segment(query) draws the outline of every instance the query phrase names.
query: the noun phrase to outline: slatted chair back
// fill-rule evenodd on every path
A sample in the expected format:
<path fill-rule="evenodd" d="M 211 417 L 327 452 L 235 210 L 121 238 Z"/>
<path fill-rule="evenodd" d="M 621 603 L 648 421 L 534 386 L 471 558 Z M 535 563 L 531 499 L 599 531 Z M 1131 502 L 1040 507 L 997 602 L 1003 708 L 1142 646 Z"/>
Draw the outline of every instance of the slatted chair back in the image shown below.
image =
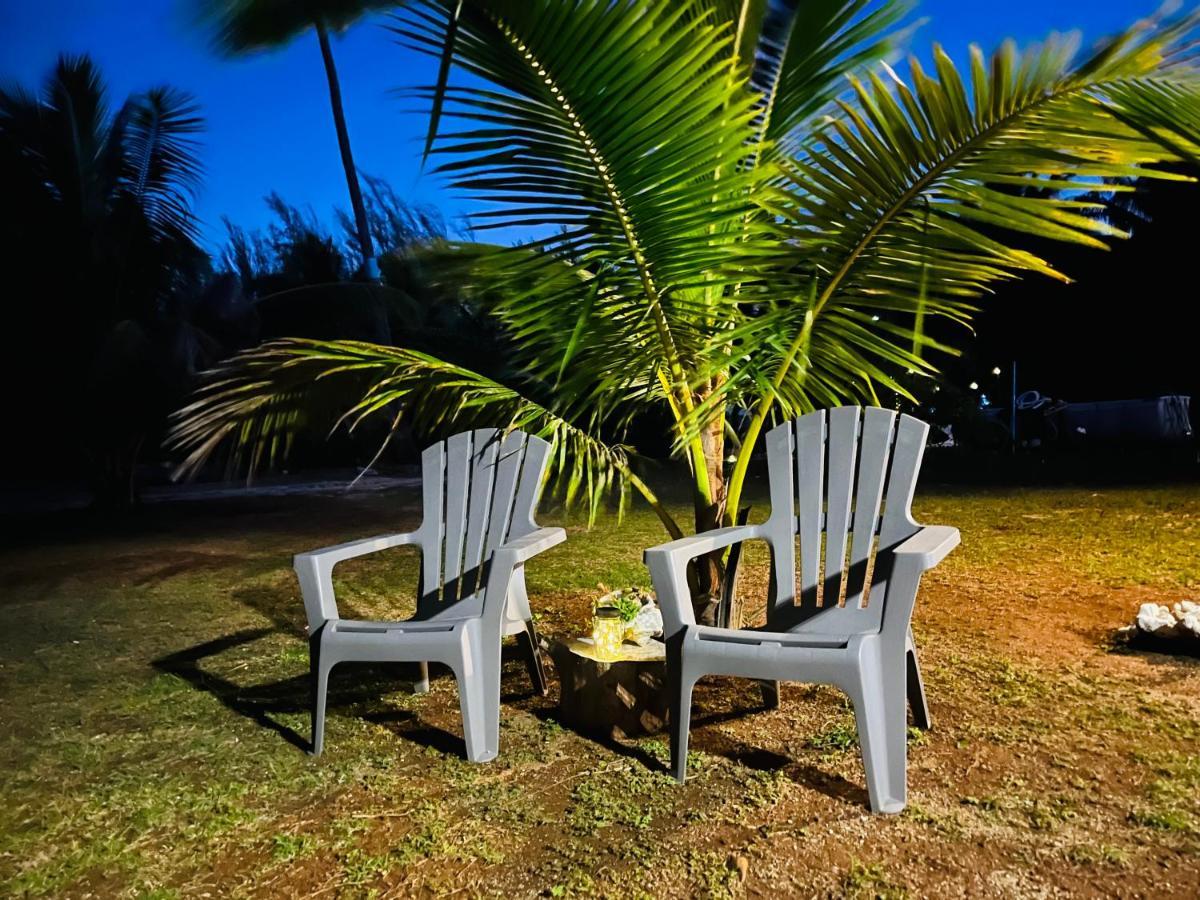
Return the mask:
<path fill-rule="evenodd" d="M 811 633 L 847 634 L 877 631 L 881 626 L 891 551 L 920 528 L 911 517 L 911 504 L 928 432 L 928 425 L 914 418 L 881 408 L 848 406 L 814 412 L 775 427 L 767 437 L 772 514 L 763 528 L 773 548 L 772 604 L 768 611 L 768 628 L 788 627 Z"/>
<path fill-rule="evenodd" d="M 429 447 L 422 453 L 423 500 L 421 597 L 418 606 L 418 617 L 435 613 L 444 605 L 465 599 L 483 588 L 487 565 L 498 546 L 537 530 L 534 517 L 551 446 L 544 440 L 515 430 L 505 433 L 490 428 L 458 433 Z"/>

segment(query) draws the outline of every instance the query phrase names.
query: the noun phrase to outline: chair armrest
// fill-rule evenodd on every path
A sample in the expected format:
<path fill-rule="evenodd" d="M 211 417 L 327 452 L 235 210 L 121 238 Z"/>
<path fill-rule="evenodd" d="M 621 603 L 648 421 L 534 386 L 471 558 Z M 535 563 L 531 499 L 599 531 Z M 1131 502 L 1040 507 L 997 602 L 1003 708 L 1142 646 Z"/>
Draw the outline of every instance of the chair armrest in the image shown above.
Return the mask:
<path fill-rule="evenodd" d="M 420 545 L 423 536 L 420 531 L 405 533 L 382 535 L 344 543 L 299 554 L 295 557 L 317 557 L 331 567 L 337 563 L 348 559 L 404 545 Z"/>
<path fill-rule="evenodd" d="M 332 571 L 335 565 L 344 560 L 403 545 L 421 545 L 424 536 L 421 531 L 384 535 L 358 540 L 298 554 L 294 558 L 294 569 L 298 577 L 310 635 L 316 632 L 324 622 L 339 617 L 336 605 L 332 580 Z"/>
<path fill-rule="evenodd" d="M 664 637 L 669 638 L 687 626 L 696 624 L 686 572 L 688 562 L 700 556 L 746 540 L 761 537 L 761 527 L 757 525 L 743 525 L 717 529 L 650 548 L 644 552 L 644 561 L 650 571 L 658 603 L 664 618 Z"/>
<path fill-rule="evenodd" d="M 505 609 L 509 603 L 511 583 L 515 572 L 534 556 L 566 540 L 566 530 L 560 527 L 541 527 L 530 533 L 509 541 L 497 548 L 491 558 L 483 600 L 483 619 L 498 628 L 503 618 Z"/>
<path fill-rule="evenodd" d="M 673 564 L 685 563 L 707 553 L 747 540 L 755 539 L 760 536 L 761 528 L 757 525 L 742 525 L 715 529 L 696 535 L 682 538 L 645 550 L 644 559 L 647 563 L 651 555 L 662 555 L 670 558 Z"/>
<path fill-rule="evenodd" d="M 960 543 L 959 529 L 948 526 L 923 526 L 891 551 L 891 565 L 882 567 L 887 587 L 881 624 L 882 633 L 894 635 L 901 643 L 895 646 L 903 646 L 903 636 L 908 632 L 918 590 L 923 574 L 934 567 Z"/>
<path fill-rule="evenodd" d="M 920 530 L 901 543 L 894 551 L 897 561 L 904 560 L 916 565 L 920 571 L 928 571 L 940 563 L 960 542 L 960 533 L 958 529 L 950 526 L 923 526 Z"/>
<path fill-rule="evenodd" d="M 495 552 L 498 556 L 502 554 L 506 560 L 511 560 L 512 565 L 518 565 L 538 554 L 565 541 L 567 536 L 565 529 L 558 527 L 541 527 L 530 533 L 501 545 Z"/>

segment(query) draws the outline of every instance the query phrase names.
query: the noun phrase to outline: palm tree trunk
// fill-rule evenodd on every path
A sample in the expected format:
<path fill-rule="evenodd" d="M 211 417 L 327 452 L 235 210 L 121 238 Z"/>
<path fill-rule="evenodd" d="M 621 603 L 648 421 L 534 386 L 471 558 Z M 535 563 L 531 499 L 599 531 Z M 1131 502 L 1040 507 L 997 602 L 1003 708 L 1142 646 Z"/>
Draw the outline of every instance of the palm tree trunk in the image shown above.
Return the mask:
<path fill-rule="evenodd" d="M 694 499 L 695 527 L 697 535 L 720 527 L 725 512 L 724 441 L 724 417 L 718 415 L 701 433 L 706 469 L 705 475 L 713 501 L 709 502 L 697 492 Z M 722 550 L 696 559 L 693 565 L 693 603 L 698 622 L 702 624 L 716 624 L 715 616 L 725 576 L 724 555 Z M 698 401 L 703 402 L 703 394 Z"/>
<path fill-rule="evenodd" d="M 357 173 L 351 150 L 339 82 L 326 27 L 322 21 L 317 20 L 315 24 L 328 82 L 331 106 L 343 165 L 346 177 L 364 269 L 366 269 L 375 255 Z"/>

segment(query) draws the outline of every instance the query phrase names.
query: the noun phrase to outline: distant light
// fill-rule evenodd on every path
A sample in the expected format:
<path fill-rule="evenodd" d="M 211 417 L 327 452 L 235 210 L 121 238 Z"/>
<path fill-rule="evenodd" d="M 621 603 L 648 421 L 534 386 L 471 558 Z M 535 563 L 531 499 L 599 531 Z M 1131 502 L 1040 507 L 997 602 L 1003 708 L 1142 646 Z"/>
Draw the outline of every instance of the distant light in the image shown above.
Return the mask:
<path fill-rule="evenodd" d="M 1001 373 L 1001 369 L 998 365 L 992 369 L 992 374 L 995 376 L 999 376 Z"/>
<path fill-rule="evenodd" d="M 933 388 L 933 391 L 936 392 L 940 391 L 940 386 L 935 385 Z"/>
<path fill-rule="evenodd" d="M 871 319 L 876 322 L 880 320 L 880 317 L 877 315 L 872 315 Z"/>
<path fill-rule="evenodd" d="M 968 386 L 970 390 L 978 390 L 979 388 L 978 383 L 973 381 Z"/>
<path fill-rule="evenodd" d="M 980 400 L 980 404 L 982 407 L 986 407 L 990 405 L 990 401 L 986 393 L 981 395 Z"/>

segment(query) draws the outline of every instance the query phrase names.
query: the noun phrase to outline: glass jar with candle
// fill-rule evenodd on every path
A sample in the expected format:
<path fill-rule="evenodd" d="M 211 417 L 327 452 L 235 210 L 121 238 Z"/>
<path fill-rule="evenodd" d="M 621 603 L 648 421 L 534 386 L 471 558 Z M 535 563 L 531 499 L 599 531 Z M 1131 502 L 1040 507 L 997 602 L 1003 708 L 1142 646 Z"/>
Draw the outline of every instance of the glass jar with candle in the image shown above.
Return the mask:
<path fill-rule="evenodd" d="M 620 657 L 625 629 L 625 623 L 618 608 L 605 606 L 595 608 L 592 626 L 592 641 L 596 659 L 603 661 L 615 661 Z"/>

